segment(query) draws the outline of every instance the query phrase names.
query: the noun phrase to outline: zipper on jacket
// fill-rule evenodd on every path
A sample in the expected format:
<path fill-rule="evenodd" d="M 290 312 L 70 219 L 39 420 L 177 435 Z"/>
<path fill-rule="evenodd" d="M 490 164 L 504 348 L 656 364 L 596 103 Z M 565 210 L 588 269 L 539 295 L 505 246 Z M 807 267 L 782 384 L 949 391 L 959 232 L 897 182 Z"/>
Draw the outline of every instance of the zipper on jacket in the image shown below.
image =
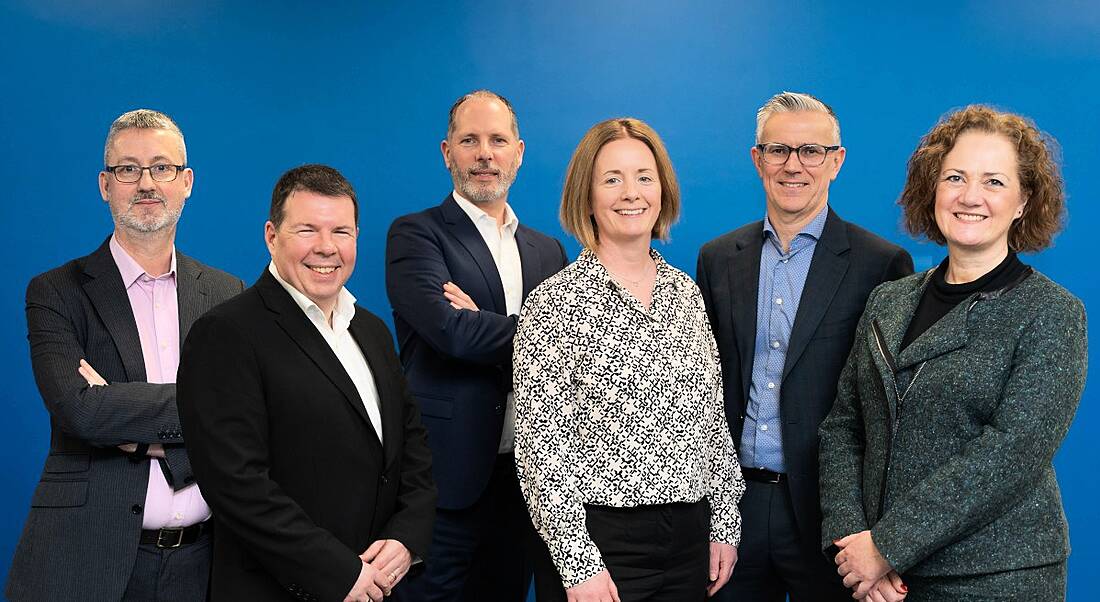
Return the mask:
<path fill-rule="evenodd" d="M 927 362 L 922 362 L 904 391 L 900 391 L 897 386 L 897 370 L 894 358 L 888 349 L 877 319 L 872 319 L 872 328 L 878 350 L 894 377 L 892 384 L 897 401 L 895 417 L 891 419 L 887 400 L 886 414 L 887 428 L 889 434 L 885 456 L 883 477 L 880 495 L 879 518 L 884 514 L 887 495 L 893 444 L 898 432 L 904 399 L 921 373 Z"/>

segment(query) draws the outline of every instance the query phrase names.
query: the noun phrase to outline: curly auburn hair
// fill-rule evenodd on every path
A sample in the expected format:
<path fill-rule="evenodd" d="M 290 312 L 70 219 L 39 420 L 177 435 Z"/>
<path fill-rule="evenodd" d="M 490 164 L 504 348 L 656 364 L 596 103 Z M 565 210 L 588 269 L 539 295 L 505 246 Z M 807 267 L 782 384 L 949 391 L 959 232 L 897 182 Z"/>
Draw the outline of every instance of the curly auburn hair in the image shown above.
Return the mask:
<path fill-rule="evenodd" d="M 922 139 L 908 161 L 907 180 L 898 202 L 903 209 L 903 223 L 909 233 L 942 245 L 946 241 L 935 220 L 935 195 L 944 158 L 953 148 L 959 136 L 968 130 L 1004 135 L 1015 147 L 1022 195 L 1026 201 L 1022 216 L 1011 224 L 1008 239 L 1009 248 L 1018 252 L 1040 251 L 1050 246 L 1054 237 L 1062 229 L 1065 210 L 1065 196 L 1063 182 L 1057 160 L 1058 144 L 1054 138 L 1038 129 L 1031 119 L 982 105 L 971 105 L 945 115 Z"/>

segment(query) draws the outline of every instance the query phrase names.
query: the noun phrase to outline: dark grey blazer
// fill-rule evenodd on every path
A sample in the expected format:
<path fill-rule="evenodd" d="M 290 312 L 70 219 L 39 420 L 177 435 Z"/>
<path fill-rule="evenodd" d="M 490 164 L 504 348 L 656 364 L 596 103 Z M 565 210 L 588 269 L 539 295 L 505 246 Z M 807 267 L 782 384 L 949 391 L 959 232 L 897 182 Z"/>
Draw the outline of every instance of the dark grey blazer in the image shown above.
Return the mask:
<path fill-rule="evenodd" d="M 820 512 L 818 497 L 818 427 L 829 411 L 834 398 L 836 381 L 851 346 L 856 325 L 870 291 L 881 283 L 913 273 L 912 259 L 905 250 L 841 218 L 830 208 L 823 230 L 814 253 L 793 326 L 781 384 L 780 414 L 783 421 L 783 449 L 788 471 L 789 488 L 804 550 L 813 553 L 819 540 Z M 733 440 L 739 448 L 753 367 L 761 248 L 763 243 L 763 222 L 756 221 L 706 244 L 700 251 L 697 277 L 719 349 L 722 364 L 725 408 Z M 759 527 L 746 524 L 745 530 Z"/>
<path fill-rule="evenodd" d="M 901 573 L 944 576 L 997 572 L 1063 561 L 1069 553 L 1068 532 L 1052 460 L 1074 416 L 1084 386 L 1087 363 L 1085 312 L 1081 302 L 1042 274 L 1034 273 L 1006 292 L 974 296 L 960 304 L 903 350 L 898 349 L 930 275 L 929 271 L 878 287 L 872 294 L 857 331 L 855 343 L 840 380 L 836 402 L 821 429 L 821 476 L 824 519 L 821 546 L 828 549 L 834 539 L 869 528 L 880 553 Z"/>
<path fill-rule="evenodd" d="M 26 295 L 26 310 L 32 365 L 37 385 L 51 419 L 51 443 L 43 472 L 32 498 L 31 508 L 10 569 L 6 593 L 11 600 L 117 600 L 122 597 L 136 557 L 150 462 L 133 462 L 115 446 L 127 442 L 165 444 L 165 475 L 176 490 L 193 482 L 176 408 L 174 384 L 147 384 L 138 330 L 121 277 L 106 240 L 95 252 L 31 279 Z M 207 310 L 243 290 L 243 281 L 177 253 L 177 288 L 181 344 L 194 321 Z M 76 369 L 81 358 L 86 359 L 110 385 L 90 388 Z"/>

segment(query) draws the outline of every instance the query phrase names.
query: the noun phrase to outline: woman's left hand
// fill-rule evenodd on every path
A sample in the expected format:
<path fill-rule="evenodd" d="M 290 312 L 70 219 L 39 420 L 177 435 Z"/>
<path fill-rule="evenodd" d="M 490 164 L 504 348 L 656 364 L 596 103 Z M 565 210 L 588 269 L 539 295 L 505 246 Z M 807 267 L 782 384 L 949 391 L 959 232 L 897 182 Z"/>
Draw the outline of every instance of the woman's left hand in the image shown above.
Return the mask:
<path fill-rule="evenodd" d="M 836 556 L 835 561 L 838 566 L 838 572 L 843 578 L 844 586 L 854 589 L 853 597 L 857 599 L 864 599 L 877 581 L 891 571 L 892 567 L 882 556 L 873 541 L 869 529 L 852 534 L 834 542 L 841 550 Z"/>
<path fill-rule="evenodd" d="M 729 544 L 714 542 L 709 542 L 709 549 L 710 556 L 709 563 L 709 573 L 708 577 L 710 582 L 707 587 L 707 593 L 708 597 L 714 596 L 729 580 L 737 560 L 737 548 Z"/>

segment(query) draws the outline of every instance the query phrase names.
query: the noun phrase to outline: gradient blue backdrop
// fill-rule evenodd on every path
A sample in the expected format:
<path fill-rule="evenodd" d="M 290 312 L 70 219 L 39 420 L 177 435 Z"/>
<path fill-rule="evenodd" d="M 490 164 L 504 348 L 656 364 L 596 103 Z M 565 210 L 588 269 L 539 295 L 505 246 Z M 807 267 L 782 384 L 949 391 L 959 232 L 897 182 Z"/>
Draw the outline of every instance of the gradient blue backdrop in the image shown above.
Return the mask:
<path fill-rule="evenodd" d="M 349 286 L 365 307 L 390 319 L 383 283 L 384 234 L 393 217 L 439 202 L 452 186 L 438 151 L 450 102 L 472 88 L 489 87 L 510 98 L 518 111 L 527 154 L 510 199 L 522 222 L 561 237 L 555 214 L 565 166 L 578 139 L 595 121 L 628 114 L 646 120 L 664 136 L 681 180 L 685 211 L 664 256 L 691 274 L 701 243 L 763 214 L 763 197 L 749 158 L 756 106 L 781 89 L 812 92 L 832 105 L 840 117 L 847 160 L 830 198 L 839 214 L 908 247 L 921 270 L 941 259 L 942 249 L 912 241 L 899 230 L 896 198 L 904 179 L 905 161 L 918 139 L 945 110 L 976 102 L 992 103 L 1030 116 L 1063 144 L 1069 223 L 1053 249 L 1025 259 L 1083 299 L 1090 311 L 1097 307 L 1095 176 L 1100 130 L 1095 114 L 1100 83 L 1100 8 L 1088 1 L 1046 6 L 1027 2 L 930 2 L 918 11 L 857 3 L 704 1 L 671 3 L 602 1 L 405 3 L 201 2 L 176 3 L 0 0 L 0 64 L 5 82 L 0 102 L 0 171 L 3 175 L 0 355 L 5 385 L 0 393 L 0 458 L 4 465 L 0 506 L 0 579 L 5 576 L 48 445 L 48 418 L 34 385 L 28 358 L 23 307 L 24 286 L 32 276 L 95 249 L 112 227 L 96 187 L 105 133 L 114 116 L 136 107 L 153 107 L 174 116 L 185 132 L 196 182 L 177 237 L 179 249 L 252 282 L 268 260 L 261 236 L 272 184 L 285 169 L 306 162 L 325 162 L 342 170 L 358 189 L 363 205 L 358 267 Z M 1100 424 L 1093 385 L 1056 460 L 1071 526 L 1070 599 L 1100 599 L 1092 568 L 1100 563 L 1100 522 L 1093 507 L 1098 491 L 1094 459 Z"/>

